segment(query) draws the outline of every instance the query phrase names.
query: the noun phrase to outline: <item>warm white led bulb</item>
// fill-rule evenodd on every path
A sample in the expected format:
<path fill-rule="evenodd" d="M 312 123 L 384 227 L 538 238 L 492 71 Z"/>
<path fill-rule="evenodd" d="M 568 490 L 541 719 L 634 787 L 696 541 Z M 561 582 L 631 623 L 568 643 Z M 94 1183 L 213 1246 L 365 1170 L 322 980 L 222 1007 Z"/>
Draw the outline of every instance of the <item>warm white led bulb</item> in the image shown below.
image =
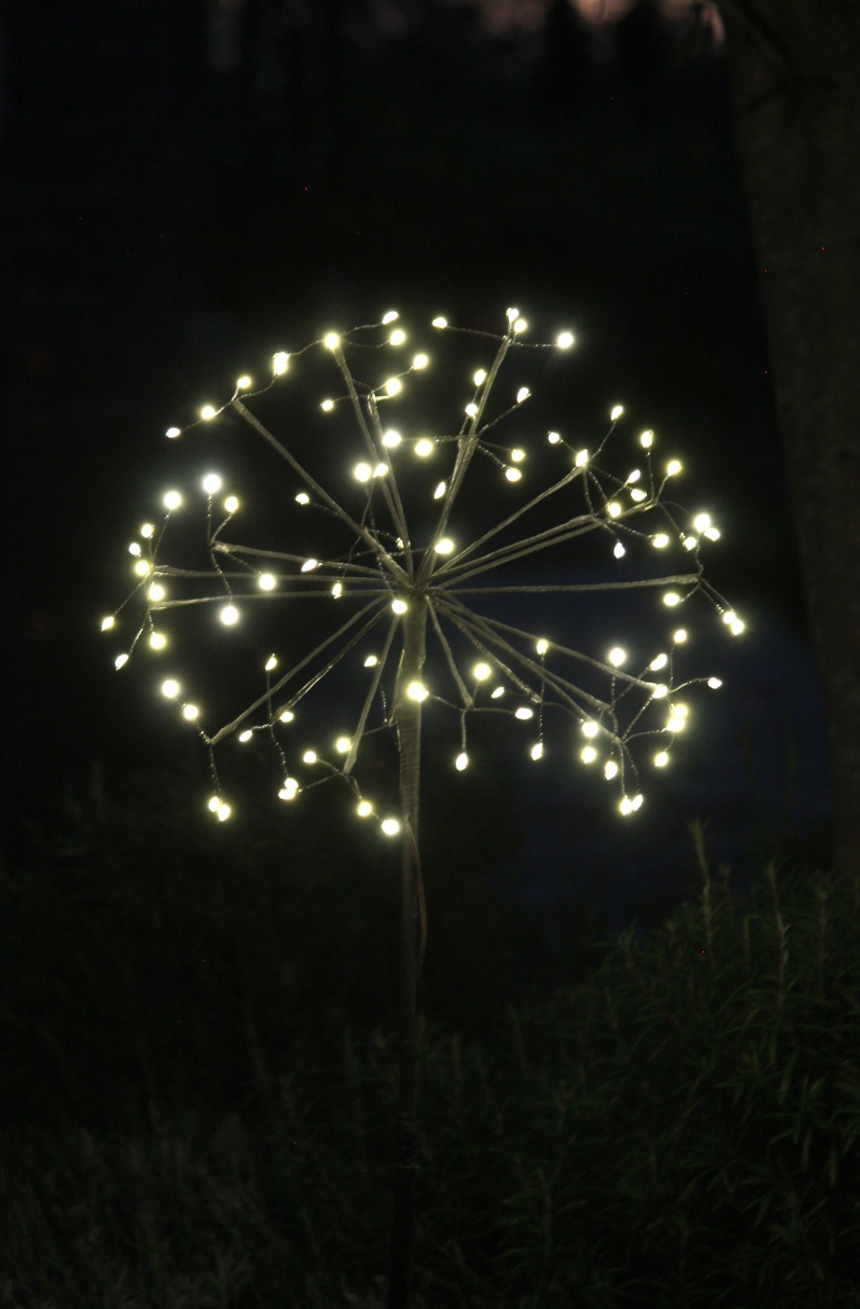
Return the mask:
<path fill-rule="evenodd" d="M 527 707 L 518 707 L 515 712 L 515 717 L 521 720 L 530 720 L 533 716 L 533 710 Z"/>
<path fill-rule="evenodd" d="M 435 489 L 433 498 L 437 500 L 442 498 L 445 494 L 447 488 L 446 483 L 443 481 L 438 483 L 437 487 Z"/>
<path fill-rule="evenodd" d="M 592 763 L 597 757 L 597 752 L 593 746 L 585 746 L 581 752 L 581 759 L 586 763 Z"/>
<path fill-rule="evenodd" d="M 393 332 L 389 338 L 389 344 L 396 346 L 403 344 L 406 339 L 406 335 L 404 331 L 400 329 L 398 329 Z"/>
<path fill-rule="evenodd" d="M 227 820 L 230 816 L 231 812 L 231 807 L 225 803 L 221 803 L 218 808 L 217 813 L 218 820 L 222 822 Z"/>
<path fill-rule="evenodd" d="M 338 582 L 333 584 L 331 590 L 331 594 L 333 598 L 337 599 L 341 597 L 343 593 L 343 587 L 342 583 Z"/>
<path fill-rule="evenodd" d="M 653 698 L 658 699 L 665 698 L 668 693 L 668 687 L 664 684 L 657 684 L 652 691 Z"/>
<path fill-rule="evenodd" d="M 181 435 L 181 430 L 177 427 L 173 426 L 166 430 L 166 435 L 168 438 L 175 439 Z"/>
<path fill-rule="evenodd" d="M 426 457 L 432 453 L 433 449 L 433 442 L 426 439 L 422 439 L 417 442 L 415 446 L 415 454 L 421 457 Z"/>
<path fill-rule="evenodd" d="M 201 418 L 206 421 L 212 420 L 216 415 L 216 409 L 211 405 L 206 405 L 201 408 L 200 413 Z"/>
<path fill-rule="evenodd" d="M 161 633 L 157 632 L 153 632 L 150 637 L 150 646 L 154 649 L 159 650 L 165 648 L 166 644 L 166 637 Z"/>
<path fill-rule="evenodd" d="M 436 542 L 434 549 L 438 554 L 445 555 L 452 553 L 454 549 L 454 542 L 446 537 Z"/>
<path fill-rule="evenodd" d="M 668 762 L 669 757 L 667 752 L 662 751 L 654 756 L 654 766 L 661 767 L 665 766 Z"/>
<path fill-rule="evenodd" d="M 422 683 L 416 681 L 409 684 L 407 688 L 407 694 L 409 698 L 421 703 L 428 697 L 429 693 Z"/>
<path fill-rule="evenodd" d="M 634 811 L 639 809 L 642 805 L 644 798 L 641 794 L 638 794 L 632 799 L 631 806 Z"/>
<path fill-rule="evenodd" d="M 232 625 L 236 623 L 239 617 L 239 612 L 233 605 L 226 605 L 220 612 L 219 616 L 223 624 L 228 625 Z"/>
<path fill-rule="evenodd" d="M 626 652 L 622 649 L 617 647 L 610 650 L 608 657 L 609 661 L 616 667 L 620 666 L 626 659 Z"/>
<path fill-rule="evenodd" d="M 432 325 L 437 328 L 443 328 L 447 327 L 447 320 L 443 317 L 439 316 L 432 320 Z"/>
<path fill-rule="evenodd" d="M 337 334 L 332 332 L 325 335 L 322 341 L 327 349 L 334 350 L 339 344 L 340 337 Z"/>
<path fill-rule="evenodd" d="M 372 469 L 367 463 L 361 462 L 354 467 L 353 474 L 356 479 L 364 483 L 369 481 L 372 475 Z"/>
<path fill-rule="evenodd" d="M 661 653 L 650 663 L 649 670 L 658 671 L 667 665 L 668 661 L 668 657 L 665 653 Z"/>
<path fill-rule="evenodd" d="M 268 672 L 273 671 L 277 666 L 278 661 L 276 656 L 273 653 L 267 660 L 264 666 L 264 670 Z"/>
<path fill-rule="evenodd" d="M 590 738 L 595 737 L 598 733 L 599 729 L 597 724 L 590 721 L 586 721 L 581 725 L 581 729 L 584 735 Z"/>
<path fill-rule="evenodd" d="M 140 535 L 145 538 L 149 539 L 153 536 L 155 529 L 153 524 L 149 523 L 144 523 L 140 529 Z"/>
<path fill-rule="evenodd" d="M 508 467 L 505 471 L 505 478 L 511 482 L 516 482 L 521 480 L 522 474 L 518 468 Z"/>
<path fill-rule="evenodd" d="M 393 448 L 399 445 L 402 439 L 400 433 L 394 430 L 389 430 L 384 435 L 382 439 L 383 445 L 389 448 Z"/>
<path fill-rule="evenodd" d="M 118 670 L 123 667 L 128 660 L 129 656 L 124 653 L 117 656 L 114 661 L 115 668 Z"/>
<path fill-rule="evenodd" d="M 334 407 L 334 402 L 331 398 L 327 398 L 321 402 L 320 408 L 325 412 L 330 412 Z"/>
<path fill-rule="evenodd" d="M 646 430 L 641 435 L 639 439 L 641 444 L 644 448 L 649 448 L 653 445 L 654 434 L 652 430 Z"/>
<path fill-rule="evenodd" d="M 508 308 L 506 311 L 506 315 L 509 322 L 513 322 L 519 315 L 519 310 L 516 308 Z"/>
<path fill-rule="evenodd" d="M 610 760 L 604 766 L 604 775 L 607 780 L 611 780 L 618 774 L 618 766 L 615 762 Z"/>
<path fill-rule="evenodd" d="M 606 511 L 611 517 L 616 518 L 621 514 L 622 510 L 621 506 L 616 502 L 609 502 L 606 507 Z"/>
<path fill-rule="evenodd" d="M 721 679 L 714 677 L 708 679 L 707 685 L 713 689 L 717 689 L 723 685 Z"/>
<path fill-rule="evenodd" d="M 516 396 L 517 403 L 522 403 L 530 394 L 529 388 L 524 386 L 519 389 Z"/>
<path fill-rule="evenodd" d="M 101 630 L 104 631 L 108 630 L 114 626 L 115 620 L 113 616 L 108 616 L 103 619 L 101 623 Z"/>
<path fill-rule="evenodd" d="M 691 535 L 683 539 L 682 543 L 685 549 L 690 550 L 694 549 L 697 544 L 697 539 Z"/>
<path fill-rule="evenodd" d="M 310 503 L 310 498 L 308 494 L 304 492 L 300 492 L 295 497 L 295 501 L 299 504 L 304 506 Z"/>
<path fill-rule="evenodd" d="M 478 369 L 473 376 L 474 385 L 478 386 L 482 385 L 488 375 L 484 369 Z"/>
<path fill-rule="evenodd" d="M 676 592 L 668 592 L 663 597 L 663 603 L 672 608 L 681 602 L 681 598 Z"/>
<path fill-rule="evenodd" d="M 382 821 L 381 825 L 381 829 L 386 836 L 393 836 L 398 834 L 400 830 L 400 825 L 398 821 L 390 818 Z"/>
<path fill-rule="evenodd" d="M 709 527 L 703 533 L 705 537 L 713 541 L 720 539 L 721 534 L 718 528 L 713 527 Z"/>
<path fill-rule="evenodd" d="M 502 697 L 505 692 L 505 687 L 499 686 L 492 691 L 491 696 L 492 699 L 498 699 Z"/>
<path fill-rule="evenodd" d="M 526 320 L 519 318 L 514 322 L 513 329 L 515 333 L 520 333 L 526 330 L 527 326 Z"/>
<path fill-rule="evenodd" d="M 175 491 L 169 491 L 164 497 L 163 503 L 170 510 L 176 509 L 181 505 L 182 501 L 181 495 Z"/>
<path fill-rule="evenodd" d="M 251 729 L 247 729 L 238 735 L 238 741 L 241 743 L 246 743 L 252 739 L 253 733 Z"/>
<path fill-rule="evenodd" d="M 619 541 L 614 545 L 613 553 L 616 558 L 621 558 L 625 556 L 626 552 L 624 545 Z"/>
<path fill-rule="evenodd" d="M 560 442 L 562 438 L 559 433 L 551 430 L 548 434 L 548 442 L 552 444 L 556 444 Z"/>
<path fill-rule="evenodd" d="M 371 654 L 366 657 L 364 661 L 364 667 L 373 667 L 377 665 L 379 661 L 376 655 Z"/>
<path fill-rule="evenodd" d="M 207 806 L 210 812 L 216 813 L 220 806 L 221 801 L 218 796 L 212 796 L 208 802 Z"/>
<path fill-rule="evenodd" d="M 531 759 L 537 761 L 543 756 L 543 747 L 542 743 L 538 742 L 531 747 L 530 753 Z"/>
<path fill-rule="evenodd" d="M 458 771 L 462 771 L 468 766 L 469 760 L 468 756 L 466 752 L 462 752 L 456 757 L 455 766 Z"/>
<path fill-rule="evenodd" d="M 151 564 L 147 560 L 139 559 L 134 567 L 134 572 L 141 577 L 148 575 L 152 568 Z"/>
<path fill-rule="evenodd" d="M 625 485 L 632 484 L 640 480 L 641 476 L 641 470 L 637 469 L 633 469 L 626 479 Z"/>
<path fill-rule="evenodd" d="M 286 723 L 292 722 L 295 717 L 294 713 L 288 709 L 284 709 L 279 715 L 279 721 Z"/>
<path fill-rule="evenodd" d="M 162 684 L 161 689 L 163 694 L 168 698 L 175 698 L 179 693 L 181 688 L 178 682 L 172 679 L 167 679 Z"/>
<path fill-rule="evenodd" d="M 358 804 L 356 811 L 359 817 L 366 817 L 371 815 L 372 811 L 372 806 L 368 801 L 364 800 Z"/>
<path fill-rule="evenodd" d="M 545 639 L 539 639 L 536 644 L 536 650 L 538 655 L 542 656 L 546 654 L 549 648 L 549 642 Z"/>
<path fill-rule="evenodd" d="M 557 346 L 564 349 L 570 348 L 574 343 L 574 336 L 568 331 L 563 331 L 557 338 Z"/>
<path fill-rule="evenodd" d="M 473 402 L 469 402 L 465 407 L 465 413 L 470 417 L 474 417 L 478 412 L 478 406 Z"/>
<path fill-rule="evenodd" d="M 295 799 L 299 789 L 299 785 L 297 780 L 290 776 L 286 776 L 283 787 L 278 793 L 279 798 L 286 801 L 291 801 Z"/>
<path fill-rule="evenodd" d="M 525 451 L 519 448 L 516 448 L 511 451 L 511 458 L 513 462 L 517 463 L 521 462 L 525 459 L 526 455 Z"/>
<path fill-rule="evenodd" d="M 685 629 L 677 629 L 673 635 L 673 641 L 676 643 L 684 643 L 687 639 L 687 633 Z"/>
<path fill-rule="evenodd" d="M 197 706 L 192 704 L 186 704 L 183 708 L 183 716 L 188 720 L 194 720 L 198 715 L 199 711 Z"/>
<path fill-rule="evenodd" d="M 248 389 L 252 384 L 252 380 L 248 375 L 244 375 L 237 380 L 236 385 L 237 389 L 242 390 Z"/>
<path fill-rule="evenodd" d="M 391 396 L 398 394 L 402 388 L 401 380 L 395 377 L 387 380 L 385 384 L 385 389 L 388 395 Z"/>
<path fill-rule="evenodd" d="M 667 466 L 667 475 L 671 476 L 680 473 L 683 468 L 679 460 L 672 460 Z"/>
<path fill-rule="evenodd" d="M 616 421 L 624 413 L 624 407 L 621 405 L 617 405 L 612 408 L 610 415 L 611 421 Z"/>
<path fill-rule="evenodd" d="M 238 498 L 234 496 L 230 496 L 225 500 L 224 505 L 225 510 L 230 514 L 234 513 L 238 510 L 239 506 Z"/>
<path fill-rule="evenodd" d="M 731 625 L 730 629 L 733 635 L 740 635 L 745 629 L 745 624 L 737 618 Z"/>
<path fill-rule="evenodd" d="M 639 503 L 647 498 L 647 492 L 638 488 L 630 489 L 630 496 L 635 502 Z"/>
<path fill-rule="evenodd" d="M 709 514 L 703 513 L 696 516 L 693 524 L 696 530 L 703 533 L 711 524 L 711 520 Z"/>
<path fill-rule="evenodd" d="M 387 325 L 392 322 L 397 320 L 400 312 L 393 310 L 386 312 L 382 319 L 382 324 Z"/>
<path fill-rule="evenodd" d="M 425 368 L 429 364 L 428 356 L 423 353 L 419 353 L 414 358 L 412 364 L 412 368 L 418 370 Z"/>
<path fill-rule="evenodd" d="M 281 375 L 287 371 L 289 356 L 287 352 L 277 352 L 273 357 L 273 372 L 277 375 Z"/>
<path fill-rule="evenodd" d="M 351 745 L 350 739 L 346 737 L 341 737 L 336 740 L 335 747 L 338 753 L 345 754 L 349 752 Z"/>
<path fill-rule="evenodd" d="M 221 489 L 222 483 L 221 478 L 216 474 L 213 473 L 206 476 L 203 480 L 203 489 L 210 495 L 214 494 Z"/>
<path fill-rule="evenodd" d="M 311 749 L 307 749 L 303 754 L 302 758 L 305 763 L 310 765 L 318 761 L 316 752 Z"/>
<path fill-rule="evenodd" d="M 301 565 L 301 572 L 306 573 L 315 570 L 318 566 L 319 561 L 313 558 L 309 558 Z"/>
<path fill-rule="evenodd" d="M 625 816 L 631 814 L 633 807 L 630 798 L 624 797 L 619 805 L 620 811 Z"/>
<path fill-rule="evenodd" d="M 652 538 L 652 545 L 656 548 L 662 549 L 668 546 L 670 538 L 666 533 L 659 533 Z"/>
<path fill-rule="evenodd" d="M 394 613 L 401 615 L 407 611 L 407 606 L 406 602 L 400 599 L 397 599 L 392 602 L 391 608 Z"/>
<path fill-rule="evenodd" d="M 477 663 L 473 669 L 473 676 L 478 681 L 483 681 L 490 677 L 492 671 L 489 665 L 485 663 Z"/>
<path fill-rule="evenodd" d="M 575 461 L 575 467 L 581 467 L 588 463 L 588 450 L 581 450 L 576 454 Z"/>
<path fill-rule="evenodd" d="M 262 590 L 269 591 L 274 589 L 276 583 L 276 579 L 273 575 L 266 573 L 259 575 L 258 582 L 259 586 Z"/>

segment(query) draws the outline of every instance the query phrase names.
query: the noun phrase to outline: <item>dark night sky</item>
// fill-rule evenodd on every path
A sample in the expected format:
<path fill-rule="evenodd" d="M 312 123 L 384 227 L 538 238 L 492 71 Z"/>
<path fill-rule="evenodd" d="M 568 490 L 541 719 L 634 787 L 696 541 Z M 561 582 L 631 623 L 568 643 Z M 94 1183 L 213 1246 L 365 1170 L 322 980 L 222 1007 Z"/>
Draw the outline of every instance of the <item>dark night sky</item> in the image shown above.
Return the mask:
<path fill-rule="evenodd" d="M 568 794 L 563 770 L 540 782 L 522 765 L 525 856 L 536 898 L 561 880 L 600 895 L 620 929 L 650 894 L 672 897 L 689 884 L 688 816 L 713 817 L 715 853 L 742 864 L 744 840 L 757 821 L 780 817 L 788 731 L 797 739 L 799 786 L 789 815 L 801 821 L 827 807 L 823 712 L 805 620 L 750 240 L 730 128 L 724 62 L 713 45 L 691 50 L 641 6 L 614 28 L 581 28 L 556 4 L 545 28 L 492 36 L 478 29 L 473 9 L 430 3 L 412 5 L 410 21 L 379 23 L 359 0 L 305 6 L 247 1 L 212 21 L 216 6 L 183 0 L 80 3 L 6 7 L 0 19 L 6 330 L 4 523 L 12 555 L 7 581 L 5 792 L 12 840 L 20 813 L 38 814 L 66 776 L 85 778 L 95 757 L 116 773 L 158 753 L 157 738 L 141 721 L 143 700 L 119 681 L 97 624 L 125 594 L 128 539 L 165 480 L 169 456 L 164 430 L 282 348 L 295 349 L 331 325 L 368 321 L 392 305 L 415 328 L 440 311 L 461 325 L 498 326 L 511 303 L 547 332 L 564 325 L 577 334 L 571 428 L 602 433 L 611 403 L 624 402 L 633 432 L 652 426 L 690 469 L 678 497 L 692 508 L 707 504 L 725 533 L 707 557 L 709 577 L 749 622 L 741 643 L 716 633 L 704 663 L 725 678 L 719 710 L 705 708 L 677 775 L 627 827 Z M 745 728 L 751 729 L 752 755 L 744 770 Z M 608 615 L 595 611 L 586 621 L 595 632 Z"/>

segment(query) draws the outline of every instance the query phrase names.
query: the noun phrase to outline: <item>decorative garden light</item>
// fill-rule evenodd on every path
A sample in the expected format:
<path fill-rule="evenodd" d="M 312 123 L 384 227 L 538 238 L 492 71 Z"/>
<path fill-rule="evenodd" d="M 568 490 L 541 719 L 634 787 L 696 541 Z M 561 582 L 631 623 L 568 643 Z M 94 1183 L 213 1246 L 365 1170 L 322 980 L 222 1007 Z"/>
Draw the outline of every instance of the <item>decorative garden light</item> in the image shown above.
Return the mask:
<path fill-rule="evenodd" d="M 667 606 L 680 609 L 698 595 L 710 603 L 734 636 L 745 630 L 741 619 L 703 577 L 699 541 L 719 538 L 709 514 L 683 515 L 662 500 L 663 485 L 682 470 L 676 458 L 658 475 L 650 461 L 655 434 L 647 429 L 636 440 L 645 467 L 617 475 L 597 463 L 625 411 L 619 403 L 610 410 L 611 429 L 589 449 L 575 449 L 558 430 L 547 433 L 558 471 L 540 487 L 529 486 L 528 441 L 497 445 L 497 430 L 509 412 L 524 416 L 530 388 L 496 387 L 510 353 L 570 349 L 574 337 L 564 330 L 553 345 L 526 343 L 527 323 L 513 308 L 500 335 L 450 328 L 444 316 L 433 319 L 432 328 L 494 347 L 494 357 L 475 372 L 473 358 L 461 374 L 476 388 L 450 405 L 447 420 L 425 414 L 419 430 L 384 428 L 380 412 L 420 389 L 432 358 L 422 352 L 403 372 L 399 348 L 410 334 L 385 328 L 398 317 L 393 310 L 374 326 L 327 334 L 312 345 L 331 368 L 334 399 L 321 398 L 317 410 L 350 414 L 351 430 L 325 428 L 325 466 L 330 469 L 333 442 L 343 442 L 343 502 L 279 440 L 244 402 L 252 380 L 243 375 L 221 409 L 208 404 L 185 429 L 170 427 L 167 436 L 197 438 L 215 417 L 241 421 L 282 459 L 288 479 L 284 501 L 300 515 L 323 511 L 342 536 L 310 558 L 288 543 L 254 548 L 222 537 L 239 506 L 235 495 L 223 502 L 227 517 L 220 524 L 213 498 L 222 489 L 221 475 L 203 472 L 205 539 L 211 570 L 162 562 L 171 513 L 184 503 L 179 490 L 165 493 L 162 525 L 147 524 L 132 547 L 137 584 L 129 599 L 142 602 L 143 614 L 124 651 L 113 656 L 116 669 L 126 666 L 145 632 L 152 647 L 186 648 L 187 642 L 171 642 L 169 627 L 193 606 L 215 604 L 220 623 L 209 625 L 207 640 L 233 641 L 232 628 L 253 628 L 254 602 L 288 605 L 291 640 L 303 629 L 295 614 L 304 599 L 333 604 L 330 633 L 313 648 L 290 659 L 283 674 L 269 656 L 262 693 L 233 719 L 214 727 L 211 707 L 184 701 L 181 683 L 172 677 L 160 683 L 162 693 L 193 726 L 208 753 L 213 790 L 207 807 L 223 823 L 232 813 L 221 792 L 214 751 L 231 735 L 246 743 L 260 730 L 271 738 L 282 767 L 271 794 L 291 802 L 308 786 L 339 780 L 351 793 L 349 812 L 383 835 L 400 838 L 402 926 L 401 1092 L 390 1306 L 404 1305 L 407 1270 L 400 1252 L 409 1248 L 416 1149 L 413 1096 L 415 995 L 427 938 L 418 835 L 422 712 L 452 715 L 456 743 L 451 755 L 457 772 L 480 761 L 468 748 L 466 732 L 473 715 L 487 711 L 538 729 L 523 746 L 539 768 L 598 765 L 622 815 L 634 815 L 642 805 L 637 758 L 650 769 L 666 767 L 693 715 L 676 699 L 681 687 L 722 685 L 717 677 L 676 680 L 674 651 L 687 640 L 686 628 L 664 633 L 668 651 L 637 658 L 620 646 L 590 655 L 483 613 L 472 603 L 482 595 L 565 595 L 635 588 L 650 590 L 657 620 Z M 506 582 L 503 569 L 592 532 L 602 535 L 616 561 L 641 555 L 643 570 L 633 580 L 556 584 Z M 354 722 L 340 738 L 323 723 L 315 746 L 294 741 L 295 708 L 344 660 L 353 661 L 359 693 Z M 368 733 L 384 729 L 392 731 L 400 756 L 400 814 L 384 813 L 360 781 Z M 480 463 L 498 475 L 499 520 L 476 535 L 467 531 L 472 466 Z M 303 351 L 273 355 L 270 380 L 256 394 L 296 382 Z M 553 750 L 548 710 L 580 727 L 588 744 Z M 365 363 L 381 350 L 388 364 L 369 382 L 355 375 L 351 358 Z M 569 670 L 586 666 L 606 685 L 605 695 L 581 687 Z M 669 556 L 684 566 L 653 577 L 654 559 Z M 113 639 L 127 601 L 100 625 Z M 491 411 L 491 398 L 505 391 L 500 411 Z M 553 611 L 546 610 L 540 627 L 550 629 Z M 482 482 L 481 506 L 492 503 Z M 335 740 L 332 756 L 318 744 Z M 418 457 L 404 461 L 401 445 Z"/>

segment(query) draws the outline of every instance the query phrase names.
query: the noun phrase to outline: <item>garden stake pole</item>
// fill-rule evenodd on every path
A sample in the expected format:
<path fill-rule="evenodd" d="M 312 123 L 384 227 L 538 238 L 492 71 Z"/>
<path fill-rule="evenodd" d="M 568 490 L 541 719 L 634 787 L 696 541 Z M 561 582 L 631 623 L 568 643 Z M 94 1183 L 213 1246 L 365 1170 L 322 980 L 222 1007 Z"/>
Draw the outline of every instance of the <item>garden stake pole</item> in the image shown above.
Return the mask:
<path fill-rule="evenodd" d="M 415 1212 L 415 1177 L 418 1166 L 417 1130 L 415 1116 L 415 1044 L 417 979 L 418 877 L 417 845 L 418 837 L 421 731 L 421 701 L 409 696 L 408 687 L 420 679 L 425 659 L 427 604 L 423 595 L 413 596 L 403 620 L 403 647 L 395 694 L 395 714 L 399 745 L 402 818 L 400 1056 L 399 1093 L 388 1309 L 408 1309 L 410 1272 Z"/>

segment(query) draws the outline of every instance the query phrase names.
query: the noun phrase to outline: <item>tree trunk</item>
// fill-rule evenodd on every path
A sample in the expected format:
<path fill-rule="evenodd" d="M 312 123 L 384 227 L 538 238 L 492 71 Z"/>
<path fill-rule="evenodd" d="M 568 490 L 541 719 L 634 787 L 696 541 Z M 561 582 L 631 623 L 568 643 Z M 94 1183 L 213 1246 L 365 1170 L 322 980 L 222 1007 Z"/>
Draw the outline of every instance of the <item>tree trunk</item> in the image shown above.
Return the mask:
<path fill-rule="evenodd" d="M 400 753 L 400 783 L 402 819 L 400 1070 L 392 1235 L 388 1309 L 408 1309 L 411 1261 L 414 1227 L 414 1195 L 418 1153 L 415 1113 L 415 1048 L 418 930 L 417 852 L 419 807 L 421 728 L 421 703 L 406 694 L 410 683 L 420 680 L 425 657 L 427 607 L 422 599 L 413 596 L 403 621 L 404 643 L 395 692 L 395 711 Z"/>
<path fill-rule="evenodd" d="M 770 366 L 789 473 L 808 613 L 826 701 L 834 807 L 837 870 L 843 875 L 860 876 L 860 5 L 846 0 L 721 0 L 737 137 L 756 246 L 770 350 Z"/>

